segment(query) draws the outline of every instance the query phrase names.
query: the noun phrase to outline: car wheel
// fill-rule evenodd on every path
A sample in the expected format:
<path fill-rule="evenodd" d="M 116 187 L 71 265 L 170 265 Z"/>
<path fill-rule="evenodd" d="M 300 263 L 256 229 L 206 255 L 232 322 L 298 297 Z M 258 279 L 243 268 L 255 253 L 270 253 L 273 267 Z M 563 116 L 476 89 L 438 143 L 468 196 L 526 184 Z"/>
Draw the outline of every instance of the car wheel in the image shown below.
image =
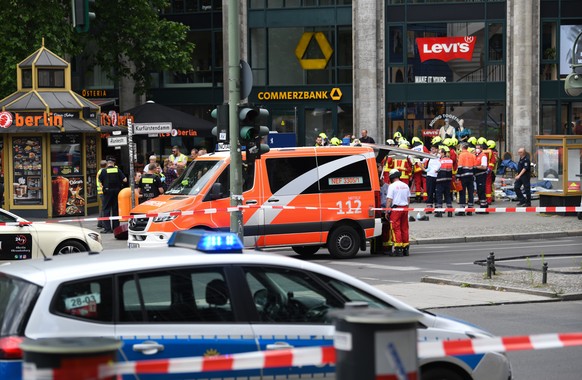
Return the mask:
<path fill-rule="evenodd" d="M 468 378 L 454 369 L 445 367 L 431 367 L 424 369 L 421 368 L 420 373 L 420 378 L 423 380 L 464 380 Z"/>
<path fill-rule="evenodd" d="M 55 250 L 54 255 L 58 255 L 67 254 L 73 253 L 84 252 L 88 250 L 83 244 L 77 241 L 71 240 L 67 240 L 60 244 Z"/>
<path fill-rule="evenodd" d="M 298 254 L 303 257 L 310 257 L 317 253 L 320 247 L 318 246 L 292 246 L 292 250 Z"/>
<path fill-rule="evenodd" d="M 333 258 L 340 259 L 352 258 L 358 253 L 360 245 L 360 237 L 357 231 L 352 226 L 344 225 L 333 230 L 329 236 L 327 246 L 330 253 Z"/>

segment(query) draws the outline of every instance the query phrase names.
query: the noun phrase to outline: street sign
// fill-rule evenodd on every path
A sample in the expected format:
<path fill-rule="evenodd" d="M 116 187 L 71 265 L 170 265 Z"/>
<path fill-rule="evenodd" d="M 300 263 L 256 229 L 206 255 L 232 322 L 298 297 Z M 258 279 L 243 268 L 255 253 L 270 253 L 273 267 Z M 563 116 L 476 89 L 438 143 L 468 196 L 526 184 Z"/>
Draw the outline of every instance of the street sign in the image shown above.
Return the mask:
<path fill-rule="evenodd" d="M 124 135 L 120 136 L 116 136 L 108 137 L 107 141 L 109 147 L 117 147 L 124 146 L 128 144 L 128 140 L 127 135 Z"/>
<path fill-rule="evenodd" d="M 134 129 L 133 133 L 135 134 L 166 133 L 170 133 L 172 130 L 172 122 L 162 122 L 160 123 L 133 123 Z"/>

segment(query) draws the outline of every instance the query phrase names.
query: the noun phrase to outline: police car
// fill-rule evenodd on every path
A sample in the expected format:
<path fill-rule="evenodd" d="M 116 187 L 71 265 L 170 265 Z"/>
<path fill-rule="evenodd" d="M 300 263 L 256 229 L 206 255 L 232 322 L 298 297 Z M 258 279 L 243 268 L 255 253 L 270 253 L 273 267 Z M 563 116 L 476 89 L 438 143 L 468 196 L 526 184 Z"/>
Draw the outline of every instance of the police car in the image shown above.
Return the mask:
<path fill-rule="evenodd" d="M 41 257 L 88 251 L 99 251 L 103 250 L 100 233 L 83 227 L 58 223 L 33 223 L 4 209 L 0 209 L 0 261 L 15 261 Z"/>
<path fill-rule="evenodd" d="M 270 253 L 244 251 L 238 236 L 228 233 L 212 233 L 197 231 L 181 231 L 174 234 L 167 249 L 109 250 L 99 253 L 83 253 L 0 265 L 0 378 L 11 379 L 21 377 L 22 353 L 18 345 L 24 338 L 73 337 L 79 336 L 114 337 L 124 342 L 118 356 L 120 361 L 133 361 L 239 353 L 332 344 L 335 329 L 329 314 L 331 309 L 342 309 L 348 302 L 365 303 L 371 308 L 404 310 L 419 314 L 418 336 L 421 341 L 458 339 L 491 336 L 472 325 L 422 312 L 351 276 L 320 265 Z M 471 355 L 424 360 L 419 362 L 422 379 L 511 379 L 510 365 L 505 355 L 492 352 L 482 355 Z M 282 368 L 167 375 L 147 375 L 152 378 L 224 379 L 334 378 L 334 366 L 325 365 Z"/>

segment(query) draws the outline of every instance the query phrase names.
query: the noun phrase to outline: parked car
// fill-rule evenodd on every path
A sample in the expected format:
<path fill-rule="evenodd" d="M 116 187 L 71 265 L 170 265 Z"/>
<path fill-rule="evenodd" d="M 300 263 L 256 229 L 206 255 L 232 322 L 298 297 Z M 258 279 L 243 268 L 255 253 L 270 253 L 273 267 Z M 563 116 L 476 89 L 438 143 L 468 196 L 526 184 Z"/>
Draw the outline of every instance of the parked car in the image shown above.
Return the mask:
<path fill-rule="evenodd" d="M 172 236 L 167 248 L 107 250 L 101 253 L 79 254 L 56 257 L 49 261 L 33 260 L 0 266 L 0 378 L 19 378 L 21 374 L 21 353 L 17 345 L 25 338 L 37 338 L 88 336 L 119 338 L 123 343 L 119 356 L 119 361 L 135 361 L 249 352 L 296 347 L 333 345 L 334 326 L 329 314 L 330 309 L 341 309 L 349 302 L 365 303 L 371 308 L 404 310 L 419 314 L 419 340 L 447 340 L 491 336 L 475 326 L 420 311 L 349 275 L 317 264 L 271 253 L 243 251 L 241 242 L 235 234 L 192 231 L 181 231 Z M 510 365 L 505 355 L 492 352 L 482 355 L 469 355 L 420 360 L 422 380 L 449 379 L 493 379 L 506 380 L 511 378 Z M 326 365 L 204 373 L 151 375 L 145 378 L 217 378 L 334 378 L 334 366 Z"/>
<path fill-rule="evenodd" d="M 14 261 L 86 251 L 103 251 L 100 233 L 75 225 L 60 223 L 34 223 L 5 210 L 0 208 L 0 262 L 7 261 Z"/>

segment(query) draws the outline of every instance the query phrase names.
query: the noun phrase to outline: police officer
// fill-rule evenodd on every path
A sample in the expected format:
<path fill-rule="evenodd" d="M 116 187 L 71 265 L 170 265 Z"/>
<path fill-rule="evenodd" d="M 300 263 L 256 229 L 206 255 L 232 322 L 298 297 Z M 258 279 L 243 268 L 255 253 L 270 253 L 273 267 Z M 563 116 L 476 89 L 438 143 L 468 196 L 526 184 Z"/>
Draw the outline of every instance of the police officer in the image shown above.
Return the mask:
<path fill-rule="evenodd" d="M 107 167 L 103 170 L 101 172 L 99 176 L 99 180 L 103 185 L 103 217 L 118 216 L 118 194 L 122 187 L 123 183 L 127 183 L 127 178 L 119 168 L 115 164 L 115 160 L 112 156 L 107 159 Z M 111 221 L 108 219 L 102 222 L 104 230 L 102 233 L 112 233 L 115 228 L 119 226 L 119 221 L 115 220 Z"/>
<path fill-rule="evenodd" d="M 517 174 L 515 177 L 514 190 L 516 194 L 519 201 L 517 206 L 520 207 L 522 206 L 529 207 L 531 206 L 531 190 L 530 186 L 531 168 L 531 163 L 528 155 L 524 147 L 518 148 L 518 154 L 520 158 L 517 167 Z M 525 187 L 524 188 L 525 197 L 521 190 L 521 186 Z"/>
<path fill-rule="evenodd" d="M 140 204 L 148 200 L 156 197 L 163 193 L 164 191 L 161 179 L 158 173 L 159 165 L 156 163 L 150 163 L 148 172 L 142 176 L 139 185 L 139 202 Z"/>

